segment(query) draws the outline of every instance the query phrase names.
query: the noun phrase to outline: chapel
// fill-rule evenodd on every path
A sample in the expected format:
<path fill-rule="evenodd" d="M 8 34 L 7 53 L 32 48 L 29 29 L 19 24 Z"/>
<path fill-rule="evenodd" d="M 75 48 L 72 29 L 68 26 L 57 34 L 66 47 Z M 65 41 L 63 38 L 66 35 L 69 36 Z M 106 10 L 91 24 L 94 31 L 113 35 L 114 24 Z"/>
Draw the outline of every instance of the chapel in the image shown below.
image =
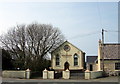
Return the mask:
<path fill-rule="evenodd" d="M 65 42 L 61 44 L 61 45 L 51 52 L 51 67 L 56 71 L 62 71 L 67 69 L 71 71 L 78 71 L 82 70 L 83 72 L 85 65 L 85 52 L 84 52 L 69 42 L 67 41 L 65 41 Z"/>

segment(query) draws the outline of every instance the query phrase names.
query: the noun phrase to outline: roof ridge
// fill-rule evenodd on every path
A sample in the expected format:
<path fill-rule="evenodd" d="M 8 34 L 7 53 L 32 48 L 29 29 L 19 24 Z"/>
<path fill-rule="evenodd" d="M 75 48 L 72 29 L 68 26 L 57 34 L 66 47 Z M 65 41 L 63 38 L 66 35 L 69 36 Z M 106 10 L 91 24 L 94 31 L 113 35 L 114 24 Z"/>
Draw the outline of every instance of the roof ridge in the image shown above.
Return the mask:
<path fill-rule="evenodd" d="M 67 40 L 65 41 L 60 45 L 51 52 L 53 52 L 58 48 L 63 45 L 63 44 L 67 42 L 68 43 L 75 47 L 76 48 L 84 53 L 86 52 L 84 52 L 80 49 L 68 41 Z"/>

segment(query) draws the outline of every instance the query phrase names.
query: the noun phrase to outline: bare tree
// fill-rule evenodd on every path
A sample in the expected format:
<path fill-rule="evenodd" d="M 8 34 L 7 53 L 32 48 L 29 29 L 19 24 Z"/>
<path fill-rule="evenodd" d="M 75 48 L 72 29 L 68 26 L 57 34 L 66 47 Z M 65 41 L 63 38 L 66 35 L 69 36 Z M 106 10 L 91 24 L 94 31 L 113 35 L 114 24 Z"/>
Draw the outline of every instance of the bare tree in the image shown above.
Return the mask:
<path fill-rule="evenodd" d="M 1 35 L 0 41 L 1 41 L 3 45 L 2 47 L 3 47 L 8 50 L 16 61 L 17 66 L 21 68 L 27 68 L 32 66 L 32 67 L 34 66 L 34 68 L 37 67 L 41 59 L 42 61 L 44 57 L 45 59 L 47 54 L 47 53 L 51 52 L 53 50 L 57 47 L 62 43 L 63 43 L 64 39 L 64 36 L 63 36 L 58 28 L 51 26 L 53 25 L 48 24 L 44 24 L 32 23 L 33 24 L 25 25 L 18 25 L 12 29 L 8 31 L 8 33 L 2 36 Z M 32 62 L 34 65 L 31 64 Z"/>

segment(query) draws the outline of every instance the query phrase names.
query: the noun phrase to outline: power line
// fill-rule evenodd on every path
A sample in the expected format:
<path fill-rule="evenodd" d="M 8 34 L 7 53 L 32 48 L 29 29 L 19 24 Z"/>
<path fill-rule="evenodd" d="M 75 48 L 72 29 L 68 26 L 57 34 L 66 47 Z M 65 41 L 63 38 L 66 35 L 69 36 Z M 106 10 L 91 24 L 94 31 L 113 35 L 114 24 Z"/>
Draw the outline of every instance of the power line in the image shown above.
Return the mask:
<path fill-rule="evenodd" d="M 120 32 L 120 31 L 116 30 L 107 30 L 104 32 Z"/>
<path fill-rule="evenodd" d="M 98 34 L 102 32 L 100 31 L 93 31 L 95 32 L 86 33 L 88 34 L 78 35 L 74 36 L 67 39 L 73 39 L 80 38 L 93 35 L 96 34 Z"/>
<path fill-rule="evenodd" d="M 74 36 L 67 39 L 73 40 L 74 39 L 81 38 L 93 35 L 98 34 L 102 33 L 100 32 L 102 31 L 94 31 L 86 34 L 84 34 L 80 35 L 82 34 Z M 104 32 L 107 32 L 105 33 L 110 32 L 120 32 L 120 31 L 114 30 L 105 30 L 104 28 Z"/>

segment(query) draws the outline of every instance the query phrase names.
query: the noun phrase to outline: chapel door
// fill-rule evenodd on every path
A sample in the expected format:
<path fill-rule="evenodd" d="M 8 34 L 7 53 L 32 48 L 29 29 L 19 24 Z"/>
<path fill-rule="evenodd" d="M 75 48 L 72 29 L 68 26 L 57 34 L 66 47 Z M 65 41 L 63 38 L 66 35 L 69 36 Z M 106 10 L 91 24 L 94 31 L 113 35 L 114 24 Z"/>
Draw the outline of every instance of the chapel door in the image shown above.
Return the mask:
<path fill-rule="evenodd" d="M 69 63 L 67 62 L 65 62 L 64 66 L 64 70 L 68 69 L 69 71 Z"/>

